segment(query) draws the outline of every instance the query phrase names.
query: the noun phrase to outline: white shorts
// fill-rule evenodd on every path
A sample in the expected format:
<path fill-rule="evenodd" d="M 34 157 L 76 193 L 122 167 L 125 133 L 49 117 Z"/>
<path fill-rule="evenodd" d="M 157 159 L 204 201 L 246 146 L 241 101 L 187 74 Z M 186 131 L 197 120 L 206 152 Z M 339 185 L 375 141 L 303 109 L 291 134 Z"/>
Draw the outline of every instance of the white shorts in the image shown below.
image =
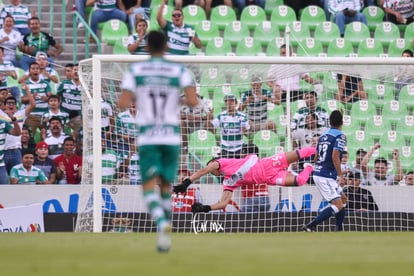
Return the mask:
<path fill-rule="evenodd" d="M 313 179 L 319 191 L 322 196 L 326 201 L 330 202 L 335 199 L 340 198 L 341 198 L 342 188 L 339 184 L 335 179 L 318 176 L 313 176 Z"/>

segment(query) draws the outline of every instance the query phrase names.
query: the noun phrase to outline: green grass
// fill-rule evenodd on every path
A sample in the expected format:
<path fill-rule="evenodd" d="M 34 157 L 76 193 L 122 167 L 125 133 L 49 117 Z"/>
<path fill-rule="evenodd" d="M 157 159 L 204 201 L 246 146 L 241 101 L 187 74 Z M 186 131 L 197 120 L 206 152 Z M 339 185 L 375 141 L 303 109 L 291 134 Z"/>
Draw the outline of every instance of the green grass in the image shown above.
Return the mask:
<path fill-rule="evenodd" d="M 156 235 L 144 233 L 104 233 L 100 234 L 86 233 L 40 233 L 0 234 L 0 273 L 5 276 L 12 275 L 59 275 L 111 275 L 115 276 L 134 275 L 164 275 L 168 276 L 205 275 L 249 276 L 298 275 L 345 275 L 349 276 L 360 275 L 414 275 L 414 234 L 409 232 L 405 233 L 371 233 L 278 233 L 256 234 L 173 234 L 173 246 L 169 254 L 158 254 L 155 249 Z"/>

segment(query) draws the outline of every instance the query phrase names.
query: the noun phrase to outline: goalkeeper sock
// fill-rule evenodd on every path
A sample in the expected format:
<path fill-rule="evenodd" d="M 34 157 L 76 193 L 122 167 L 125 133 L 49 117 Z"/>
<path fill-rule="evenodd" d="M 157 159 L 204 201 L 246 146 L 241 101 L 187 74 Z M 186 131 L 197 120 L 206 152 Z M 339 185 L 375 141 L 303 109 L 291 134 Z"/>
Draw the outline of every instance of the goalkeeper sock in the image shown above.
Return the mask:
<path fill-rule="evenodd" d="M 313 155 L 316 153 L 316 148 L 311 147 L 307 147 L 305 148 L 298 149 L 296 150 L 298 157 L 298 159 L 301 159 L 312 156 Z"/>
<path fill-rule="evenodd" d="M 336 226 L 335 230 L 338 231 L 342 231 L 343 229 L 343 223 L 345 216 L 345 210 L 343 207 L 343 209 L 339 211 L 339 212 L 335 214 L 336 222 Z"/>
<path fill-rule="evenodd" d="M 319 214 L 315 219 L 308 224 L 307 225 L 308 228 L 313 228 L 320 223 L 331 217 L 331 216 L 335 214 L 335 213 L 334 209 L 330 206 L 326 208 L 321 212 Z"/>
<path fill-rule="evenodd" d="M 158 225 L 167 220 L 166 215 L 165 217 L 165 212 L 160 203 L 161 202 L 159 194 L 155 193 L 154 190 L 149 190 L 144 192 L 144 198 L 147 205 L 149 211 L 153 219 L 156 223 Z"/>
<path fill-rule="evenodd" d="M 311 173 L 313 172 L 313 168 L 314 167 L 310 166 L 308 167 L 307 167 L 302 171 L 295 177 L 295 183 L 297 186 L 301 186 L 306 184 L 309 178 Z"/>
<path fill-rule="evenodd" d="M 167 192 L 168 193 L 161 193 L 161 203 L 163 210 L 164 208 L 165 215 L 168 220 L 171 220 L 171 212 L 172 206 L 171 197 L 171 193 Z"/>

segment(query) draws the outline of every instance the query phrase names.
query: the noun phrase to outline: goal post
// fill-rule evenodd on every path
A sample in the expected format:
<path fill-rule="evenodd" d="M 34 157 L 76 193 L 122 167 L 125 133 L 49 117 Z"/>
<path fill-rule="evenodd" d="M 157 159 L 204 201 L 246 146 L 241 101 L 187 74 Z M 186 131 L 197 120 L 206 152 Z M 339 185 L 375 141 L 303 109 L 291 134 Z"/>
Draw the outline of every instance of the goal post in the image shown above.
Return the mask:
<path fill-rule="evenodd" d="M 272 90 L 268 82 L 306 75 L 317 81 L 312 85 L 300 78 L 299 91 L 317 91 L 318 105 L 329 112 L 341 108 L 344 112 L 344 131 L 348 140 L 349 164 L 356 164 L 356 149 L 362 148 L 368 151 L 375 141 L 384 145 L 372 155 L 369 165 L 372 169 L 376 157 L 382 156 L 387 160 L 389 172 L 396 174 L 396 165 L 392 159 L 391 150 L 398 147 L 404 173 L 414 169 L 414 141 L 410 137 L 410 122 L 413 118 L 414 86 L 406 80 L 401 81 L 398 77 L 402 69 L 413 68 L 414 62 L 409 58 L 374 58 L 290 57 L 180 56 L 165 56 L 170 61 L 184 63 L 193 74 L 198 93 L 204 98 L 205 109 L 214 117 L 225 108 L 224 96 L 230 94 L 235 95 L 239 105 L 242 98 L 242 92 L 251 89 L 252 76 L 259 76 L 265 89 Z M 83 168 L 76 231 L 96 231 L 155 231 L 143 200 L 138 166 L 139 162 L 135 149 L 134 130 L 129 120 L 135 111 L 118 109 L 117 104 L 121 82 L 129 64 L 146 60 L 147 56 L 119 55 L 96 55 L 79 63 L 79 73 L 83 90 Z M 268 185 L 270 207 L 268 211 L 256 213 L 241 212 L 246 196 L 244 191 L 236 191 L 233 196 L 233 204 L 223 211 L 194 216 L 187 212 L 173 212 L 173 229 L 178 232 L 206 231 L 247 232 L 295 231 L 325 205 L 314 185 L 289 188 Z M 371 192 L 379 208 L 378 212 L 352 213 L 344 229 L 377 231 L 390 230 L 405 231 L 414 229 L 414 208 L 407 199 L 407 195 L 414 196 L 414 186 L 394 185 L 381 187 L 373 186 L 362 186 Z M 291 123 L 296 112 L 305 105 L 303 98 L 294 98 L 281 104 L 268 103 L 267 118 L 276 122 L 276 131 L 262 130 L 247 135 L 243 138 L 245 143 L 252 142 L 258 146 L 261 157 L 292 149 Z M 220 152 L 220 129 L 214 130 L 204 121 L 191 125 L 181 124 L 186 130 L 186 145 L 182 148 L 179 169 L 193 173 Z M 337 74 L 352 76 L 344 82 L 352 88 L 356 78 L 362 79 L 367 96 L 366 100 L 347 104 L 339 102 L 336 98 L 338 86 Z M 194 184 L 204 204 L 212 204 L 219 199 L 221 191 L 220 181 L 209 175 Z M 185 204 L 185 196 L 173 198 L 177 204 Z M 331 229 L 332 223 L 328 222 L 322 225 L 324 231 Z M 292 83 L 288 82 L 289 89 L 297 89 Z M 389 203 L 387 195 L 393 196 Z"/>

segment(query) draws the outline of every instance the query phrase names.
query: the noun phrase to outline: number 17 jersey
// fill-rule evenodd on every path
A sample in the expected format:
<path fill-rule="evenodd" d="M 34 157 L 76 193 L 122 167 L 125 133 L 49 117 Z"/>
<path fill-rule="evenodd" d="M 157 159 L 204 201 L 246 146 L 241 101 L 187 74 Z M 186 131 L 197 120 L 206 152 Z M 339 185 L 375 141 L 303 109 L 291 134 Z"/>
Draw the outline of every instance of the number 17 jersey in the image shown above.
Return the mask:
<path fill-rule="evenodd" d="M 178 145 L 181 143 L 179 114 L 180 108 L 180 94 L 183 89 L 190 86 L 194 86 L 194 82 L 191 75 L 184 65 L 167 61 L 163 58 L 152 58 L 147 61 L 132 64 L 123 79 L 122 88 L 129 91 L 133 92 L 136 97 L 137 103 L 137 112 L 136 121 L 138 125 L 138 131 L 139 135 L 138 140 L 138 145 Z"/>

